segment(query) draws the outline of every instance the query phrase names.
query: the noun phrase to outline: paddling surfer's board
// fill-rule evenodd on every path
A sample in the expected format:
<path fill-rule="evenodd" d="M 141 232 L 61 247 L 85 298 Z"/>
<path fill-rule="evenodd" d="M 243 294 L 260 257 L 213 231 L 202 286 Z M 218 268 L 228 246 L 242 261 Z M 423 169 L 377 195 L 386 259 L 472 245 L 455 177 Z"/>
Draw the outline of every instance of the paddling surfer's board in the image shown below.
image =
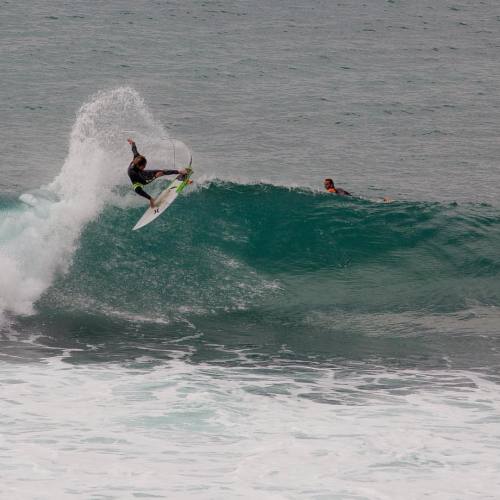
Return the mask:
<path fill-rule="evenodd" d="M 186 175 L 179 178 L 174 179 L 168 186 L 155 200 L 156 204 L 155 208 L 149 207 L 133 228 L 133 230 L 140 229 L 154 220 L 158 217 L 172 204 L 179 194 L 187 185 L 191 183 L 190 178 L 193 170 L 189 168 Z"/>

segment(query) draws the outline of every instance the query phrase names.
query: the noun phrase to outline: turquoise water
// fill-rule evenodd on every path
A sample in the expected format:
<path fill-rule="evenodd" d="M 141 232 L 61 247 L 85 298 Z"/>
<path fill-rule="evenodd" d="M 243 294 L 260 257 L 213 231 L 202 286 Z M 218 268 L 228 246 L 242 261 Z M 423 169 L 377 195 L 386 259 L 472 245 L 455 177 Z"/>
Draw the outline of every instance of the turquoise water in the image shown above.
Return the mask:
<path fill-rule="evenodd" d="M 160 1 L 72 3 L 52 0 L 27 4 L 0 3 L 3 172 L 0 197 L 0 437 L 1 497 L 12 498 L 264 498 L 413 499 L 494 498 L 499 485 L 499 398 L 500 214 L 497 128 L 500 90 L 497 76 L 500 20 L 495 2 L 365 2 Z M 161 218 L 137 232 L 130 231 L 145 209 L 145 202 L 131 192 L 126 170 L 131 154 L 126 139 L 132 136 L 153 167 L 182 167 L 193 152 L 194 182 Z M 323 177 L 332 177 L 355 197 L 337 198 L 321 190 Z M 159 180 L 147 189 L 157 194 L 165 182 Z"/>

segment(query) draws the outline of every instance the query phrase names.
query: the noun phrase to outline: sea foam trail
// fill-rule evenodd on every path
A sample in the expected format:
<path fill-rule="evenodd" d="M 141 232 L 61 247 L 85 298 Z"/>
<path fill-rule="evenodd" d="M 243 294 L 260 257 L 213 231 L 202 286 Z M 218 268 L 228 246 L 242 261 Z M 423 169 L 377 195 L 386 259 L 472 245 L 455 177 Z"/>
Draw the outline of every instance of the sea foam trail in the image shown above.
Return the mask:
<path fill-rule="evenodd" d="M 186 362 L 180 357 L 154 367 L 146 355 L 130 364 L 83 364 L 69 371 L 68 364 L 56 357 L 37 364 L 5 364 L 2 368 L 3 379 L 2 408 L 9 408 L 3 422 L 5 432 L 0 459 L 3 491 L 16 493 L 9 498 L 66 498 L 71 483 L 71 498 L 108 497 L 207 498 L 260 498 L 431 499 L 438 500 L 455 498 L 486 499 L 500 486 L 499 464 L 500 432 L 497 424 L 500 401 L 497 385 L 467 371 L 421 372 L 414 370 L 387 371 L 380 367 L 364 371 L 358 364 L 352 371 L 315 367 L 301 371 L 257 370 Z"/>
<path fill-rule="evenodd" d="M 130 135 L 136 140 L 141 150 L 148 154 L 149 164 L 171 169 L 175 161 L 186 161 L 187 149 L 180 142 L 171 140 L 161 125 L 155 121 L 137 92 L 127 86 L 109 91 L 98 93 L 79 109 L 69 140 L 69 151 L 60 172 L 53 181 L 38 192 L 24 194 L 20 198 L 23 203 L 5 210 L 0 224 L 0 265 L 3 269 L 0 284 L 0 314 L 2 318 L 6 312 L 17 314 L 31 314 L 36 301 L 51 284 L 57 274 L 67 270 L 78 242 L 80 233 L 87 223 L 97 217 L 116 187 L 127 183 L 125 167 L 130 159 L 130 150 L 126 140 Z"/>

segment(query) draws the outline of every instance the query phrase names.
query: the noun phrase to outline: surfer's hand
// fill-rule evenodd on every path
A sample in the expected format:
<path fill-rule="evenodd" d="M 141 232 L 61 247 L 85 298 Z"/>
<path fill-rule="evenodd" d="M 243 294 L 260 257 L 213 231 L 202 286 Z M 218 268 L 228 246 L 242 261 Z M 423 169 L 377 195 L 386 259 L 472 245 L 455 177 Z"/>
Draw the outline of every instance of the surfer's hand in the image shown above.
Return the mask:
<path fill-rule="evenodd" d="M 127 141 L 130 145 L 133 145 L 134 143 L 134 141 L 130 138 L 128 138 Z"/>
<path fill-rule="evenodd" d="M 186 175 L 187 174 L 187 170 L 184 168 L 182 168 L 178 170 L 178 173 L 182 175 Z"/>

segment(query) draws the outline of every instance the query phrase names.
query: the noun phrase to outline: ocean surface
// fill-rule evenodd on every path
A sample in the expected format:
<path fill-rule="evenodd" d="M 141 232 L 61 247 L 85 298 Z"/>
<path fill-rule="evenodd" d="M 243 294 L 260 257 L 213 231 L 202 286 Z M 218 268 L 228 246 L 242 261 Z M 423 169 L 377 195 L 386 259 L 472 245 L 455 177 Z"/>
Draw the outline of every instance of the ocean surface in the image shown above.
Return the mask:
<path fill-rule="evenodd" d="M 335 499 L 340 500 L 497 499 L 500 484 L 500 12 L 497 0 L 308 0 L 182 0 L 1 1 L 0 6 L 0 132 L 2 154 L 0 188 L 0 493 L 1 499 Z M 147 204 L 131 190 L 126 171 L 131 155 L 127 138 L 132 137 L 152 168 L 182 168 L 193 154 L 194 181 L 164 215 L 140 231 L 130 231 Z M 323 191 L 322 179 L 331 177 L 354 197 L 337 197 Z M 155 196 L 167 183 L 162 178 L 146 188 Z"/>

